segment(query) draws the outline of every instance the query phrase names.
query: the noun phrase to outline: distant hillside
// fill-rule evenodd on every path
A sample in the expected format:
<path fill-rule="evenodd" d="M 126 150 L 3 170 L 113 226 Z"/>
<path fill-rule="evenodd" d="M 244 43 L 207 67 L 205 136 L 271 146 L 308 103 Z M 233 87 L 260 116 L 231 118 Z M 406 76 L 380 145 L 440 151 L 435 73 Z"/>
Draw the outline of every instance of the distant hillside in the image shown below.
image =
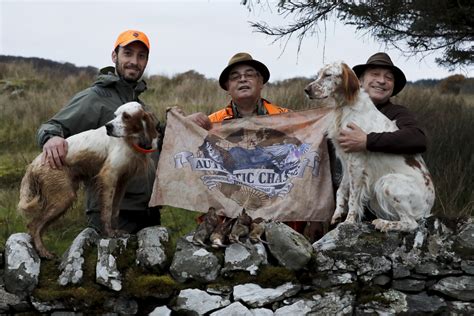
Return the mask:
<path fill-rule="evenodd" d="M 436 79 L 422 79 L 414 82 L 408 81 L 407 84 L 422 87 L 434 87 L 442 80 Z"/>
<path fill-rule="evenodd" d="M 90 66 L 86 67 L 78 67 L 70 62 L 62 63 L 46 59 L 34 57 L 25 57 L 4 55 L 0 55 L 0 63 L 15 63 L 20 62 L 27 63 L 31 63 L 33 67 L 37 70 L 41 71 L 50 70 L 57 72 L 63 75 L 76 75 L 80 73 L 86 73 L 91 75 L 95 75 L 98 73 L 98 69 L 94 67 Z"/>

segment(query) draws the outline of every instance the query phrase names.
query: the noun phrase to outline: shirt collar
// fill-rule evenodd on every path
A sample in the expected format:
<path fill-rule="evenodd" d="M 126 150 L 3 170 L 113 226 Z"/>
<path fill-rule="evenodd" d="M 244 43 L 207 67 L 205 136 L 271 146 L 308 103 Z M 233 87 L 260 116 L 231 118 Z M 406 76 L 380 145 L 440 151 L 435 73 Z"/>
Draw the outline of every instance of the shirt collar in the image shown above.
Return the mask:
<path fill-rule="evenodd" d="M 257 115 L 264 115 L 268 114 L 266 109 L 263 103 L 263 99 L 260 99 L 257 104 L 255 109 L 257 113 Z M 242 118 L 237 108 L 237 106 L 233 100 L 231 102 L 232 110 L 234 114 L 234 118 Z"/>

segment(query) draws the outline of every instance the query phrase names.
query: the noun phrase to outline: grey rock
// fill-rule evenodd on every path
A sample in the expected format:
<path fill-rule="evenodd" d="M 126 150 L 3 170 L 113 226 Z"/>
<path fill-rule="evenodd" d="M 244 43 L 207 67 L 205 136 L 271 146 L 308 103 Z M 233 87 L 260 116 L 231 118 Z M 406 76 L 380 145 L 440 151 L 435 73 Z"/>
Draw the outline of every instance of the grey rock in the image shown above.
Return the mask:
<path fill-rule="evenodd" d="M 385 275 L 379 275 L 373 279 L 373 283 L 377 285 L 384 286 L 390 283 L 391 282 L 391 278 L 389 276 Z"/>
<path fill-rule="evenodd" d="M 35 309 L 37 311 L 41 313 L 45 313 L 54 311 L 59 310 L 65 309 L 64 303 L 56 301 L 48 302 L 43 302 L 38 300 L 34 297 L 31 297 L 31 303 Z"/>
<path fill-rule="evenodd" d="M 346 273 L 334 272 L 329 272 L 322 275 L 312 278 L 312 284 L 318 287 L 323 288 L 330 288 L 334 287 L 338 285 L 346 284 L 350 284 L 356 282 L 357 280 L 356 274 L 347 272 Z"/>
<path fill-rule="evenodd" d="M 176 311 L 181 312 L 192 315 L 203 315 L 207 313 L 228 305 L 230 305 L 230 301 L 221 297 L 217 295 L 211 295 L 202 290 L 196 289 L 187 289 L 181 291 L 177 297 L 176 304 L 173 309 Z"/>
<path fill-rule="evenodd" d="M 259 243 L 253 244 L 246 240 L 245 244 L 243 245 L 236 243 L 229 245 L 225 250 L 224 262 L 224 266 L 221 272 L 224 273 L 230 271 L 248 271 L 252 275 L 257 275 L 260 266 L 268 263 L 266 250 L 263 244 Z"/>
<path fill-rule="evenodd" d="M 394 279 L 405 278 L 405 277 L 410 276 L 410 270 L 406 267 L 402 265 L 395 265 L 397 266 L 393 267 L 393 277 Z"/>
<path fill-rule="evenodd" d="M 58 279 L 58 283 L 63 286 L 69 284 L 77 284 L 82 281 L 83 273 L 82 267 L 85 260 L 83 255 L 86 248 L 92 245 L 96 245 L 99 238 L 98 233 L 94 229 L 89 227 L 80 232 L 73 241 L 70 247 L 63 255 L 59 268 L 61 273 Z"/>
<path fill-rule="evenodd" d="M 340 224 L 334 229 L 330 231 L 312 245 L 314 249 L 317 253 L 335 250 L 342 252 L 363 253 L 379 256 L 388 256 L 398 247 L 400 240 L 399 234 L 393 232 L 389 233 L 382 233 L 376 230 L 371 224 L 361 222 L 363 223 L 351 224 Z"/>
<path fill-rule="evenodd" d="M 447 277 L 437 282 L 432 288 L 432 289 L 461 301 L 469 301 L 474 300 L 474 276 L 461 276 L 459 277 Z"/>
<path fill-rule="evenodd" d="M 32 292 L 38 283 L 41 262 L 40 259 L 32 245 L 30 235 L 25 233 L 17 233 L 11 235 L 7 240 L 5 246 L 5 268 L 4 277 L 5 287 L 8 292 L 24 297 Z"/>
<path fill-rule="evenodd" d="M 226 295 L 230 295 L 232 291 L 232 287 L 228 285 L 218 284 L 214 284 L 216 283 L 209 285 L 208 286 L 206 290 L 209 294 L 215 294 L 223 296 Z"/>
<path fill-rule="evenodd" d="M 156 307 L 152 312 L 147 315 L 149 316 L 171 316 L 171 314 L 172 310 L 171 310 L 166 306 L 158 306 L 160 307 Z"/>
<path fill-rule="evenodd" d="M 137 264 L 141 266 L 148 267 L 152 267 L 157 266 L 161 269 L 164 269 L 168 258 L 167 258 L 165 250 L 165 246 L 169 241 L 169 235 L 167 229 L 164 227 L 156 226 L 148 227 L 141 230 L 137 233 L 138 243 L 138 247 L 136 255 Z"/>
<path fill-rule="evenodd" d="M 308 313 L 312 311 L 315 305 L 317 305 L 318 304 L 314 301 L 310 300 L 298 300 L 298 301 L 290 305 L 286 306 L 284 306 L 276 310 L 274 314 L 276 316 L 285 316 L 289 315 L 296 316 L 303 316 L 308 315 Z"/>
<path fill-rule="evenodd" d="M 357 273 L 363 280 L 368 281 L 379 275 L 383 274 L 390 271 L 392 267 L 391 261 L 386 258 L 382 256 L 378 257 L 376 256 L 361 254 L 354 256 L 355 260 L 351 263 L 356 266 Z"/>
<path fill-rule="evenodd" d="M 250 309 L 251 315 L 254 316 L 273 316 L 274 314 L 272 310 L 264 308 L 256 308 L 254 309 Z"/>
<path fill-rule="evenodd" d="M 332 290 L 334 291 L 329 291 L 322 294 L 313 295 L 313 301 L 317 303 L 313 308 L 312 306 L 312 311 L 307 315 L 353 315 L 353 307 L 355 303 L 355 294 L 348 291 L 336 290 Z"/>
<path fill-rule="evenodd" d="M 407 300 L 407 296 L 403 293 L 392 289 L 389 289 L 388 291 L 374 295 L 378 298 L 370 302 L 360 305 L 356 307 L 356 315 L 391 315 L 403 313 L 408 311 L 409 309 Z"/>
<path fill-rule="evenodd" d="M 445 301 L 441 298 L 437 296 L 429 296 L 426 292 L 422 292 L 422 293 L 414 295 L 407 295 L 407 300 L 410 313 L 420 313 L 439 314 L 447 310 L 447 305 Z"/>
<path fill-rule="evenodd" d="M 451 301 L 447 302 L 449 312 L 450 310 L 450 315 L 474 315 L 474 302 L 469 302 Z"/>
<path fill-rule="evenodd" d="M 465 260 L 461 261 L 461 267 L 462 271 L 463 271 L 468 274 L 474 275 L 474 260 Z"/>
<path fill-rule="evenodd" d="M 474 224 L 472 218 L 463 226 L 459 232 L 455 240 L 455 246 L 458 252 L 462 253 L 464 258 L 474 260 Z"/>
<path fill-rule="evenodd" d="M 234 300 L 237 301 L 241 301 L 248 305 L 252 307 L 261 307 L 268 304 L 278 301 L 284 298 L 292 296 L 299 292 L 302 286 L 288 282 L 275 288 L 263 288 L 256 284 L 250 283 L 239 285 L 234 286 L 233 292 Z"/>
<path fill-rule="evenodd" d="M 407 292 L 421 292 L 425 287 L 425 281 L 423 280 L 409 279 L 401 279 L 399 280 L 394 280 L 392 284 L 392 288 L 402 291 Z"/>
<path fill-rule="evenodd" d="M 234 302 L 226 307 L 210 314 L 210 316 L 253 316 L 252 312 L 246 307 L 239 302 Z"/>
<path fill-rule="evenodd" d="M 98 246 L 98 258 L 96 266 L 96 282 L 105 286 L 115 291 L 120 291 L 122 288 L 121 274 L 117 267 L 117 260 L 116 256 L 120 254 L 127 246 L 128 237 L 123 237 L 125 238 L 100 239 Z"/>
<path fill-rule="evenodd" d="M 17 295 L 8 292 L 2 287 L 4 286 L 0 286 L 0 313 L 3 314 L 7 314 L 11 311 L 16 311 L 27 310 L 26 308 L 29 306 L 28 302 Z"/>
<path fill-rule="evenodd" d="M 277 222 L 271 222 L 266 225 L 266 238 L 268 243 L 268 247 L 271 253 L 278 261 L 285 268 L 296 271 L 304 268 L 311 258 L 313 253 L 313 248 L 306 238 L 285 224 Z"/>
<path fill-rule="evenodd" d="M 202 247 L 196 246 L 192 243 L 192 235 L 189 235 L 178 240 L 176 250 L 171 264 L 170 271 L 173 277 L 179 282 L 184 282 L 191 279 L 204 282 L 209 282 L 213 281 L 218 277 L 221 267 L 218 258 L 213 253 Z"/>
<path fill-rule="evenodd" d="M 104 307 L 108 310 L 112 311 L 118 314 L 119 315 L 133 315 L 137 314 L 138 310 L 138 302 L 133 299 L 128 298 L 124 297 L 120 297 L 116 298 L 112 298 L 108 300 L 104 303 Z"/>
<path fill-rule="evenodd" d="M 440 262 L 424 262 L 417 265 L 415 269 L 415 272 L 419 274 L 433 276 L 439 276 L 458 275 L 463 273 L 461 272 L 463 271 L 454 269 L 447 267 L 446 262 L 442 261 Z"/>

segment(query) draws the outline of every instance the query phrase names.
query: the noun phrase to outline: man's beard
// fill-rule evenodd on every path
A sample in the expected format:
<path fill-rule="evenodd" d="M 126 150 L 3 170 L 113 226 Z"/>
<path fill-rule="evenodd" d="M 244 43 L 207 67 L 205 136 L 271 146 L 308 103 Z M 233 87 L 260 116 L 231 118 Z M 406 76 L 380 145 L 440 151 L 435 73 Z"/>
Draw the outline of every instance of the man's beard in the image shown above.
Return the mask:
<path fill-rule="evenodd" d="M 120 65 L 118 61 L 115 64 L 115 68 L 117 73 L 120 78 L 129 83 L 137 83 L 143 74 L 142 72 L 141 74 L 139 69 L 137 72 L 140 73 L 137 77 L 136 79 L 128 78 L 124 76 L 124 73 L 122 73 L 122 70 L 125 70 L 125 67 Z"/>

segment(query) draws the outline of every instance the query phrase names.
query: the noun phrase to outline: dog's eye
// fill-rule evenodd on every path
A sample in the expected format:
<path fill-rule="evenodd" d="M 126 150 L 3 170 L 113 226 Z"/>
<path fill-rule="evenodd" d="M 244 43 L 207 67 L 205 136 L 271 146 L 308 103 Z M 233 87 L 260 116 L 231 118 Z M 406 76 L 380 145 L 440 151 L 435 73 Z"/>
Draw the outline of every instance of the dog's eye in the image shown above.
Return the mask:
<path fill-rule="evenodd" d="M 131 115 L 125 112 L 122 114 L 122 118 L 125 120 L 127 120 L 131 118 Z"/>
<path fill-rule="evenodd" d="M 332 75 L 329 73 L 325 73 L 324 72 L 323 77 L 329 77 Z"/>

